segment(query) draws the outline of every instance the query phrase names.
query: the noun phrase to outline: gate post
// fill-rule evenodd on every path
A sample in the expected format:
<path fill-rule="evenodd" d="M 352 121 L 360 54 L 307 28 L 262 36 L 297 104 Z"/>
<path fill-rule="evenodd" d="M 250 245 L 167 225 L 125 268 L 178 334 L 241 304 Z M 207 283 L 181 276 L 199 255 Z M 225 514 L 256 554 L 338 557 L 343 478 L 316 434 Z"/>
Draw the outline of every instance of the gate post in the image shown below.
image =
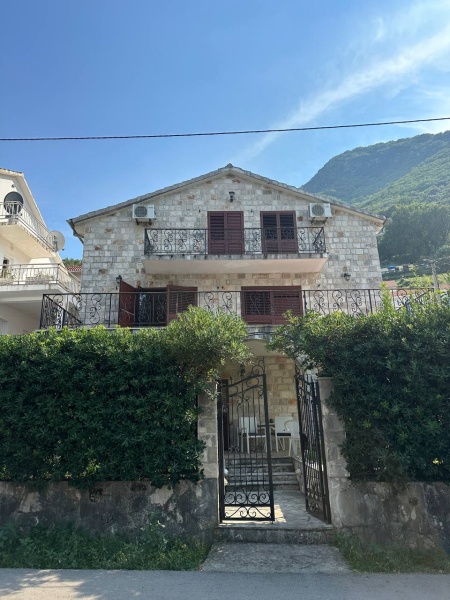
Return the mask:
<path fill-rule="evenodd" d="M 202 490 L 199 494 L 199 502 L 207 502 L 211 508 L 210 521 L 212 527 L 218 526 L 218 482 L 219 478 L 218 445 L 217 410 L 217 396 L 215 392 L 216 388 L 216 384 L 211 384 L 210 393 L 204 393 L 199 395 L 198 400 L 198 405 L 201 409 L 201 414 L 199 415 L 197 431 L 198 439 L 205 442 L 205 447 L 202 460 L 202 464 L 204 475 L 204 479 L 197 484 L 197 489 Z"/>
<path fill-rule="evenodd" d="M 341 521 L 342 510 L 339 505 L 339 500 L 341 487 L 348 481 L 349 475 L 346 466 L 346 461 L 341 452 L 340 445 L 345 441 L 345 432 L 343 423 L 333 408 L 328 405 L 327 401 L 333 389 L 333 382 L 331 377 L 318 377 L 319 392 L 322 409 L 324 439 L 328 476 L 328 487 L 332 524 L 340 527 Z"/>

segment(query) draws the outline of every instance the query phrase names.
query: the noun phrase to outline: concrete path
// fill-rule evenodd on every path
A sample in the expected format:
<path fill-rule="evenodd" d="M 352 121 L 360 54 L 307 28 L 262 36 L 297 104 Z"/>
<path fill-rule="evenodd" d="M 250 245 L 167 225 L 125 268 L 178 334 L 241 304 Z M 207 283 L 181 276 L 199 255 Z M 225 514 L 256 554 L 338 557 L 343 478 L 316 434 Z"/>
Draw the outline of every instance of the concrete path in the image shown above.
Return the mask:
<path fill-rule="evenodd" d="M 325 545 L 268 544 L 246 543 L 217 543 L 212 548 L 201 570 L 206 571 L 244 573 L 317 573 L 335 574 L 340 573 L 351 573 L 337 548 Z"/>
<path fill-rule="evenodd" d="M 310 574 L 266 574 L 191 572 L 131 571 L 44 571 L 17 569 L 0 569 L 0 598 L 11 600 L 183 600 L 192 599 L 199 600 L 372 600 L 448 600 L 450 595 L 450 576 L 430 575 L 370 575 L 342 574 L 338 575 Z"/>

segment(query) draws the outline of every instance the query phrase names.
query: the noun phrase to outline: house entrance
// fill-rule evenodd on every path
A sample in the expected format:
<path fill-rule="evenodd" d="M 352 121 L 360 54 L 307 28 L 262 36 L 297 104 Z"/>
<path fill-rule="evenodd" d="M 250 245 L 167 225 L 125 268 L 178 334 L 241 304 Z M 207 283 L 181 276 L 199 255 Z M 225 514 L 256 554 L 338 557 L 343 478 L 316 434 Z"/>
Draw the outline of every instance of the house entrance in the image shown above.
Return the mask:
<path fill-rule="evenodd" d="M 306 506 L 307 512 L 331 524 L 331 515 L 329 499 L 322 415 L 318 383 L 312 377 L 304 376 L 296 365 L 296 374 L 295 374 L 302 460 L 302 465 Z"/>
<path fill-rule="evenodd" d="M 257 365 L 252 368 L 251 373 L 234 382 L 221 379 L 218 397 L 219 465 L 219 509 L 221 521 L 226 520 L 254 521 L 261 520 L 274 520 L 274 502 L 268 409 L 266 375 L 262 366 Z"/>

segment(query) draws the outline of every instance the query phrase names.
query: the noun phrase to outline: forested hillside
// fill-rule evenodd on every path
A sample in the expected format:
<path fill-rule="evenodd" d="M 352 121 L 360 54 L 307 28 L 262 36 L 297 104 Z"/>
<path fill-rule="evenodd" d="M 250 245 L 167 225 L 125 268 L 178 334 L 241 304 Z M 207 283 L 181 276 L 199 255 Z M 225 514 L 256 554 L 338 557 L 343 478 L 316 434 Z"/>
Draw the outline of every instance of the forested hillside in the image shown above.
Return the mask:
<path fill-rule="evenodd" d="M 435 135 L 427 134 L 347 151 L 331 159 L 303 188 L 307 192 L 318 193 L 375 213 L 390 216 L 383 235 L 379 239 L 379 250 L 381 259 L 386 262 L 419 262 L 425 258 L 438 259 L 438 266 L 443 260 L 448 267 L 450 254 L 450 131 Z"/>
<path fill-rule="evenodd" d="M 384 212 L 392 206 L 398 204 L 408 204 L 412 202 L 439 202 L 450 203 L 450 131 L 436 135 L 426 134 L 385 143 L 381 143 L 348 151 L 336 156 L 323 166 L 313 178 L 301 188 L 308 192 L 323 194 L 362 208 L 376 212 Z"/>

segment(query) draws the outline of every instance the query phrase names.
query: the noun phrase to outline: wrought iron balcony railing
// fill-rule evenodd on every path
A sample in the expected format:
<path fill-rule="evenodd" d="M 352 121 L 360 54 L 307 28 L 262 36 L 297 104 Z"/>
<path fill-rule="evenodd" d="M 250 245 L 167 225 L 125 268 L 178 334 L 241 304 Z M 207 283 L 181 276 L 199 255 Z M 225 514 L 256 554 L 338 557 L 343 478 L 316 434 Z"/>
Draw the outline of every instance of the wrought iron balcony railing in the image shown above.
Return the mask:
<path fill-rule="evenodd" d="M 276 291 L 247 288 L 239 291 L 192 291 L 192 289 L 169 289 L 162 291 L 64 294 L 44 295 L 42 304 L 40 328 L 45 329 L 51 327 L 61 328 L 65 326 L 71 328 L 101 325 L 108 327 L 122 326 L 133 327 L 147 327 L 164 326 L 190 305 L 197 305 L 212 311 L 223 310 L 231 314 L 239 314 L 251 325 L 263 325 L 280 323 L 284 320 L 283 316 L 287 310 L 291 310 L 294 314 L 301 315 L 308 311 L 314 311 L 324 314 L 340 311 L 355 316 L 377 312 L 382 305 L 382 292 L 378 289 L 314 290 L 303 290 L 296 293 L 292 292 L 292 288 L 286 287 L 285 291 L 278 287 Z M 390 297 L 395 308 L 408 307 L 411 296 L 425 301 L 433 297 L 433 290 L 390 290 Z"/>
<path fill-rule="evenodd" d="M 68 292 L 77 293 L 79 289 L 79 283 L 62 265 L 40 264 L 22 264 L 18 265 L 9 265 L 0 267 L 0 286 L 15 285 L 57 285 Z"/>
<path fill-rule="evenodd" d="M 159 255 L 203 255 L 210 254 L 221 255 L 278 254 L 282 253 L 299 254 L 322 254 L 326 252 L 325 236 L 323 227 L 286 227 L 284 228 L 267 228 L 223 229 L 219 230 L 209 229 L 181 229 L 169 228 L 161 229 L 149 228 L 145 230 L 144 252 L 146 256 Z"/>
<path fill-rule="evenodd" d="M 13 201 L 6 204 L 0 204 L 0 223 L 5 224 L 18 224 L 24 228 L 28 233 L 36 238 L 47 250 L 54 251 L 55 249 L 54 235 L 48 230 L 46 226 L 42 223 L 29 211 L 23 206 L 21 202 Z"/>

